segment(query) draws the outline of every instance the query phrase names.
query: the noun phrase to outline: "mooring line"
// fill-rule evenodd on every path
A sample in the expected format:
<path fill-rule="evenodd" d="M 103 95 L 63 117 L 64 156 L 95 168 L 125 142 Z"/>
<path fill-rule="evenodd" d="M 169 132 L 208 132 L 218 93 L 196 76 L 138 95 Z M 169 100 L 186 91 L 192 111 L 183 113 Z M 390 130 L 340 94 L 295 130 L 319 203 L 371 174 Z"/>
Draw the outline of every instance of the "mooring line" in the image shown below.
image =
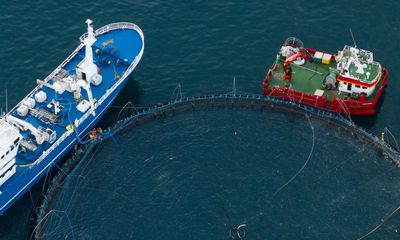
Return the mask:
<path fill-rule="evenodd" d="M 382 226 L 395 214 L 400 210 L 400 206 L 399 206 L 387 216 L 383 219 L 381 219 L 381 223 L 376 226 L 376 227 L 371 230 L 366 234 L 359 238 L 357 239 L 360 240 L 364 239 L 369 236 L 375 232 Z"/>
<path fill-rule="evenodd" d="M 272 195 L 271 200 L 283 189 L 293 181 L 305 168 L 309 162 L 313 153 L 315 144 L 315 136 L 314 127 L 311 122 L 310 118 L 307 114 L 306 116 L 312 130 L 312 146 L 308 157 L 306 161 L 296 174 L 293 176 Z"/>

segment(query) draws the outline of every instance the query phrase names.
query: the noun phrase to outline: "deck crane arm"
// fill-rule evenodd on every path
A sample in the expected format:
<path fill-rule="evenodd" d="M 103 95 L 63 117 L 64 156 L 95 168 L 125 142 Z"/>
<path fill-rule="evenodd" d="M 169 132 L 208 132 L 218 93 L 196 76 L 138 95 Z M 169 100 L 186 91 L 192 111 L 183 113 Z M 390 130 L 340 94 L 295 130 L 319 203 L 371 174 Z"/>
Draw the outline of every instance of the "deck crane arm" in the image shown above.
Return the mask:
<path fill-rule="evenodd" d="M 86 92 L 87 93 L 89 102 L 92 115 L 95 116 L 95 110 L 94 101 L 92 93 L 90 86 L 90 85 L 91 84 L 84 80 L 78 80 L 77 85 L 78 83 L 78 86 L 83 88 Z"/>
<path fill-rule="evenodd" d="M 291 80 L 291 73 L 290 64 L 296 60 L 296 59 L 301 58 L 308 59 L 311 63 L 313 60 L 313 59 L 311 55 L 306 49 L 302 48 L 300 48 L 299 52 L 296 53 L 286 58 L 286 59 L 283 66 L 284 68 L 284 75 L 286 80 Z"/>
<path fill-rule="evenodd" d="M 34 136 L 36 141 L 39 145 L 43 144 L 44 141 L 48 141 L 50 138 L 50 134 L 45 131 L 41 131 L 35 127 L 31 124 L 23 120 L 17 118 L 11 115 L 7 115 L 6 118 L 7 121 L 15 125 L 18 125 L 23 127 L 29 129 Z"/>

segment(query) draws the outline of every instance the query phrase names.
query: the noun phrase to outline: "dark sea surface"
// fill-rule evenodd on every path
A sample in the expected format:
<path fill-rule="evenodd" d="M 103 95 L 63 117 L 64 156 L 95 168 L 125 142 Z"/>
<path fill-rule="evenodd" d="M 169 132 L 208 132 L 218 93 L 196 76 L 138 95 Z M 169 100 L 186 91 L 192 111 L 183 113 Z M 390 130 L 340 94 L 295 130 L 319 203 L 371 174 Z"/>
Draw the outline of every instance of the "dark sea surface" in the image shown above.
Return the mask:
<path fill-rule="evenodd" d="M 230 239 L 230 230 L 246 223 L 245 233 L 248 239 L 354 239 L 365 234 L 378 224 L 383 215 L 389 213 L 398 202 L 400 191 L 395 191 L 400 180 L 400 171 L 369 143 L 362 142 L 345 130 L 309 117 L 291 112 L 272 110 L 264 111 L 248 108 L 218 107 L 214 106 L 177 113 L 137 126 L 126 129 L 115 136 L 117 142 L 110 141 L 98 146 L 69 174 L 61 190 L 52 196 L 51 210 L 38 227 L 45 239 L 144 239 Z M 376 232 L 373 237 L 398 237 L 400 219 L 394 218 Z M 238 236 L 235 229 L 231 236 Z"/>
<path fill-rule="evenodd" d="M 119 106 L 130 100 L 138 107 L 170 99 L 175 87 L 181 83 L 184 96 L 229 92 L 234 75 L 239 93 L 261 93 L 262 79 L 275 58 L 276 51 L 287 36 L 298 36 L 306 46 L 334 53 L 353 42 L 348 31 L 351 27 L 359 47 L 373 51 L 375 59 L 389 70 L 389 81 L 376 116 L 356 118 L 357 123 L 378 135 L 386 126 L 396 136 L 400 136 L 400 127 L 398 121 L 400 94 L 398 48 L 400 41 L 400 1 L 388 1 L 210 1 L 42 1 L 0 0 L 0 89 L 8 89 L 8 104 L 12 107 L 34 88 L 36 78 L 43 79 L 79 45 L 79 36 L 86 31 L 84 21 L 88 18 L 94 20 L 95 28 L 117 21 L 129 21 L 141 26 L 145 36 L 145 53 L 130 81 L 114 105 Z M 307 119 L 298 120 L 289 114 L 273 115 L 273 120 L 284 119 L 279 131 L 270 136 L 258 130 L 270 127 L 267 113 L 249 110 L 233 111 L 226 109 L 222 111 L 203 111 L 170 117 L 164 122 L 154 122 L 131 131 L 118 148 L 120 152 L 116 152 L 112 144 L 105 145 L 96 161 L 103 162 L 122 178 L 121 182 L 126 184 L 129 173 L 124 174 L 123 170 L 134 171 L 140 160 L 156 147 L 160 157 L 173 151 L 174 161 L 166 166 L 170 175 L 166 178 L 168 190 L 190 180 L 190 172 L 201 159 L 190 152 L 179 151 L 181 145 L 172 146 L 171 138 L 178 137 L 176 143 L 194 145 L 200 140 L 202 145 L 197 149 L 215 172 L 198 170 L 199 177 L 193 180 L 212 196 L 225 202 L 233 223 L 229 223 L 217 202 L 195 188 L 186 187 L 185 194 L 201 197 L 196 202 L 182 194 L 182 199 L 195 205 L 191 211 L 177 205 L 153 219 L 148 218 L 145 223 L 133 215 L 123 215 L 119 208 L 112 217 L 109 209 L 98 208 L 87 213 L 105 222 L 116 222 L 130 219 L 129 223 L 136 224 L 148 232 L 141 235 L 135 230 L 132 235 L 118 235 L 118 228 L 105 228 L 112 236 L 125 238 L 158 239 L 152 235 L 159 229 L 159 239 L 228 239 L 227 231 L 230 227 L 248 221 L 249 239 L 273 238 L 350 239 L 358 237 L 375 226 L 400 204 L 398 183 L 399 173 L 388 160 L 369 151 L 363 143 L 345 144 L 353 141 L 347 134 L 334 135 L 336 145 L 326 148 L 321 144 L 315 146 L 323 161 L 314 156 L 305 171 L 272 202 L 274 211 L 265 206 L 269 199 L 258 198 L 257 192 L 264 196 L 272 193 L 302 166 L 310 150 L 310 129 Z M 43 190 L 39 184 L 0 218 L 0 239 L 24 239 L 33 203 Z M 240 149 L 240 154 L 230 155 L 231 149 L 227 147 L 226 140 L 232 137 L 231 125 L 249 135 L 238 135 L 250 139 L 252 144 Z M 394 216 L 375 237 L 379 239 L 397 239 L 399 217 Z M 253 147 L 266 141 L 274 144 L 282 139 L 291 139 L 295 132 L 302 141 L 293 141 L 289 149 L 284 141 L 267 154 L 267 149 Z M 314 174 L 324 167 L 334 173 L 324 180 L 323 189 L 306 174 Z M 123 168 L 111 161 L 116 153 L 121 159 L 125 159 L 124 151 L 128 152 L 133 165 Z M 277 167 L 286 173 L 277 179 L 262 173 L 262 169 Z M 138 177 L 142 185 L 137 190 L 143 194 L 157 187 Z M 201 132 L 208 128 L 214 134 L 209 138 L 198 136 L 193 138 L 191 128 Z M 159 162 L 138 168 L 152 173 L 165 166 Z M 223 169 L 213 168 L 211 160 L 219 161 L 221 165 L 234 162 L 241 166 L 229 165 L 228 172 Z M 104 171 L 92 163 L 91 176 L 99 181 Z M 208 188 L 202 184 L 217 176 L 226 188 L 222 189 L 215 182 Z M 116 119 L 115 110 L 106 116 L 103 124 L 111 123 Z M 152 144 L 136 149 L 140 145 L 139 139 L 153 139 Z M 251 228 L 266 223 L 266 230 L 251 233 Z M 335 174 L 335 159 L 338 164 L 347 159 L 342 170 Z M 307 194 L 308 189 L 324 192 L 323 197 Z M 112 195 L 120 203 L 117 207 L 124 209 L 125 199 Z M 247 172 L 255 170 L 254 175 L 242 175 L 234 173 L 243 169 Z M 211 208 L 209 214 L 197 204 L 203 202 Z M 274 158 L 282 153 L 283 162 L 277 166 Z M 267 157 L 251 162 L 257 152 Z M 228 185 L 242 176 L 244 184 Z M 330 131 L 321 123 L 316 129 L 321 132 Z M 2 109 L 6 107 L 4 94 L 0 91 Z M 189 171 L 180 176 L 186 180 L 175 178 L 182 169 Z M 88 237 L 101 238 L 96 232 L 89 232 Z M 234 196 L 218 194 L 227 190 Z M 235 141 L 228 146 L 243 146 Z M 130 203 L 140 203 L 146 196 Z M 81 222 L 72 222 L 78 229 Z M 132 208 L 145 211 L 135 204 Z M 349 159 L 355 152 L 357 159 Z M 210 146 L 215 151 L 204 151 Z M 162 138 L 155 138 L 153 134 L 159 134 Z M 363 163 L 364 152 L 368 156 Z M 129 184 L 137 184 L 132 178 Z M 335 205 L 335 201 L 347 203 Z M 241 198 L 241 193 L 245 194 L 246 199 Z M 132 194 L 136 199 L 141 196 Z M 343 149 L 350 148 L 348 153 Z M 185 214 L 185 218 L 177 218 Z"/>

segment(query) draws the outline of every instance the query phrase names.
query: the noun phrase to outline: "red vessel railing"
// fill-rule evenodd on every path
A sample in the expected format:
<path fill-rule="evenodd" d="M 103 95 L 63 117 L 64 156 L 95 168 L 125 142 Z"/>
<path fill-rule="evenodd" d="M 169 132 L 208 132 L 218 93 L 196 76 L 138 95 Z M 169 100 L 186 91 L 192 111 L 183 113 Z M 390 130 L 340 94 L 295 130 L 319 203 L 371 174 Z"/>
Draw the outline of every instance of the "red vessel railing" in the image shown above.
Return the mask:
<path fill-rule="evenodd" d="M 345 114 L 358 115 L 375 115 L 375 108 L 384 88 L 386 87 L 387 83 L 388 75 L 388 71 L 384 68 L 382 68 L 382 72 L 383 76 L 381 80 L 382 82 L 379 87 L 375 96 L 373 99 L 366 100 L 348 99 L 342 99 L 334 97 L 332 100 L 328 100 L 325 96 L 318 96 L 303 92 L 290 89 L 287 87 L 279 87 L 275 86 L 270 89 L 268 83 L 273 71 L 272 67 L 271 67 L 265 77 L 263 83 L 263 94 L 282 98 L 286 100 L 301 103 L 320 108 L 330 111 L 337 112 Z"/>

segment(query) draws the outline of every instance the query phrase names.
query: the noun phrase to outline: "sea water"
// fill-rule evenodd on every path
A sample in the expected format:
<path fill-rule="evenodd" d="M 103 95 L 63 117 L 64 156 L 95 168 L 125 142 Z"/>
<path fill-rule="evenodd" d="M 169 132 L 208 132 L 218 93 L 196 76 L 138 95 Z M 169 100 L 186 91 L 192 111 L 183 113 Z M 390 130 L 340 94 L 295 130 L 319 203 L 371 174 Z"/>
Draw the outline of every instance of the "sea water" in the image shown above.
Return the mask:
<path fill-rule="evenodd" d="M 78 37 L 85 32 L 84 21 L 88 18 L 93 19 L 96 28 L 109 23 L 119 21 L 128 21 L 136 23 L 143 29 L 145 36 L 145 53 L 133 75 L 135 80 L 129 83 L 114 106 L 120 106 L 130 99 L 135 105 L 141 106 L 169 99 L 178 83 L 182 85 L 183 94 L 187 96 L 209 93 L 223 93 L 231 91 L 232 78 L 236 77 L 238 91 L 256 93 L 261 93 L 261 82 L 268 68 L 274 60 L 276 52 L 286 37 L 295 36 L 303 40 L 306 46 L 334 53 L 346 44 L 353 44 L 349 31 L 351 27 L 358 47 L 374 51 L 374 58 L 388 68 L 390 74 L 388 86 L 381 100 L 377 116 L 356 119 L 358 123 L 378 134 L 387 126 L 398 137 L 400 133 L 400 129 L 397 121 L 400 108 L 398 62 L 397 58 L 398 44 L 400 42 L 398 13 L 400 5 L 397 1 L 334 1 L 198 1 L 71 1 L 67 2 L 58 0 L 34 2 L 12 0 L 3 2 L 0 12 L 0 84 L 3 112 L 6 108 L 4 89 L 8 89 L 8 108 L 16 104 L 34 88 L 36 78 L 42 79 L 67 57 L 79 43 Z M 34 190 L 11 208 L 8 213 L 0 218 L 0 236 L 4 239 L 24 239 L 26 226 L 34 203 L 42 191 L 42 186 L 37 186 Z M 329 156 L 341 155 L 343 151 L 332 148 Z M 104 118 L 110 124 L 116 117 L 112 112 Z M 375 177 L 368 172 L 354 172 L 354 174 L 363 174 L 370 178 Z M 282 135 L 291 135 L 291 131 L 282 130 Z M 180 129 L 174 129 L 171 134 L 178 134 Z M 389 168 L 383 167 L 380 171 L 385 171 Z M 352 184 L 352 180 L 345 183 Z"/>
<path fill-rule="evenodd" d="M 113 139 L 96 146 L 68 175 L 60 188 L 56 187 L 47 197 L 51 197 L 47 211 L 37 228 L 44 239 L 58 239 L 66 237 L 70 239 L 99 239 L 105 236 L 111 239 L 239 239 L 267 239 L 338 239 L 354 239 L 365 235 L 381 222 L 382 218 L 391 213 L 398 203 L 400 193 L 396 190 L 400 175 L 397 167 L 370 143 L 359 139 L 350 131 L 314 118 L 309 115 L 271 109 L 215 106 L 191 109 L 156 119 L 140 125 L 131 125 L 115 135 Z M 400 218 L 396 216 L 379 229 L 373 236 L 396 237 Z"/>

